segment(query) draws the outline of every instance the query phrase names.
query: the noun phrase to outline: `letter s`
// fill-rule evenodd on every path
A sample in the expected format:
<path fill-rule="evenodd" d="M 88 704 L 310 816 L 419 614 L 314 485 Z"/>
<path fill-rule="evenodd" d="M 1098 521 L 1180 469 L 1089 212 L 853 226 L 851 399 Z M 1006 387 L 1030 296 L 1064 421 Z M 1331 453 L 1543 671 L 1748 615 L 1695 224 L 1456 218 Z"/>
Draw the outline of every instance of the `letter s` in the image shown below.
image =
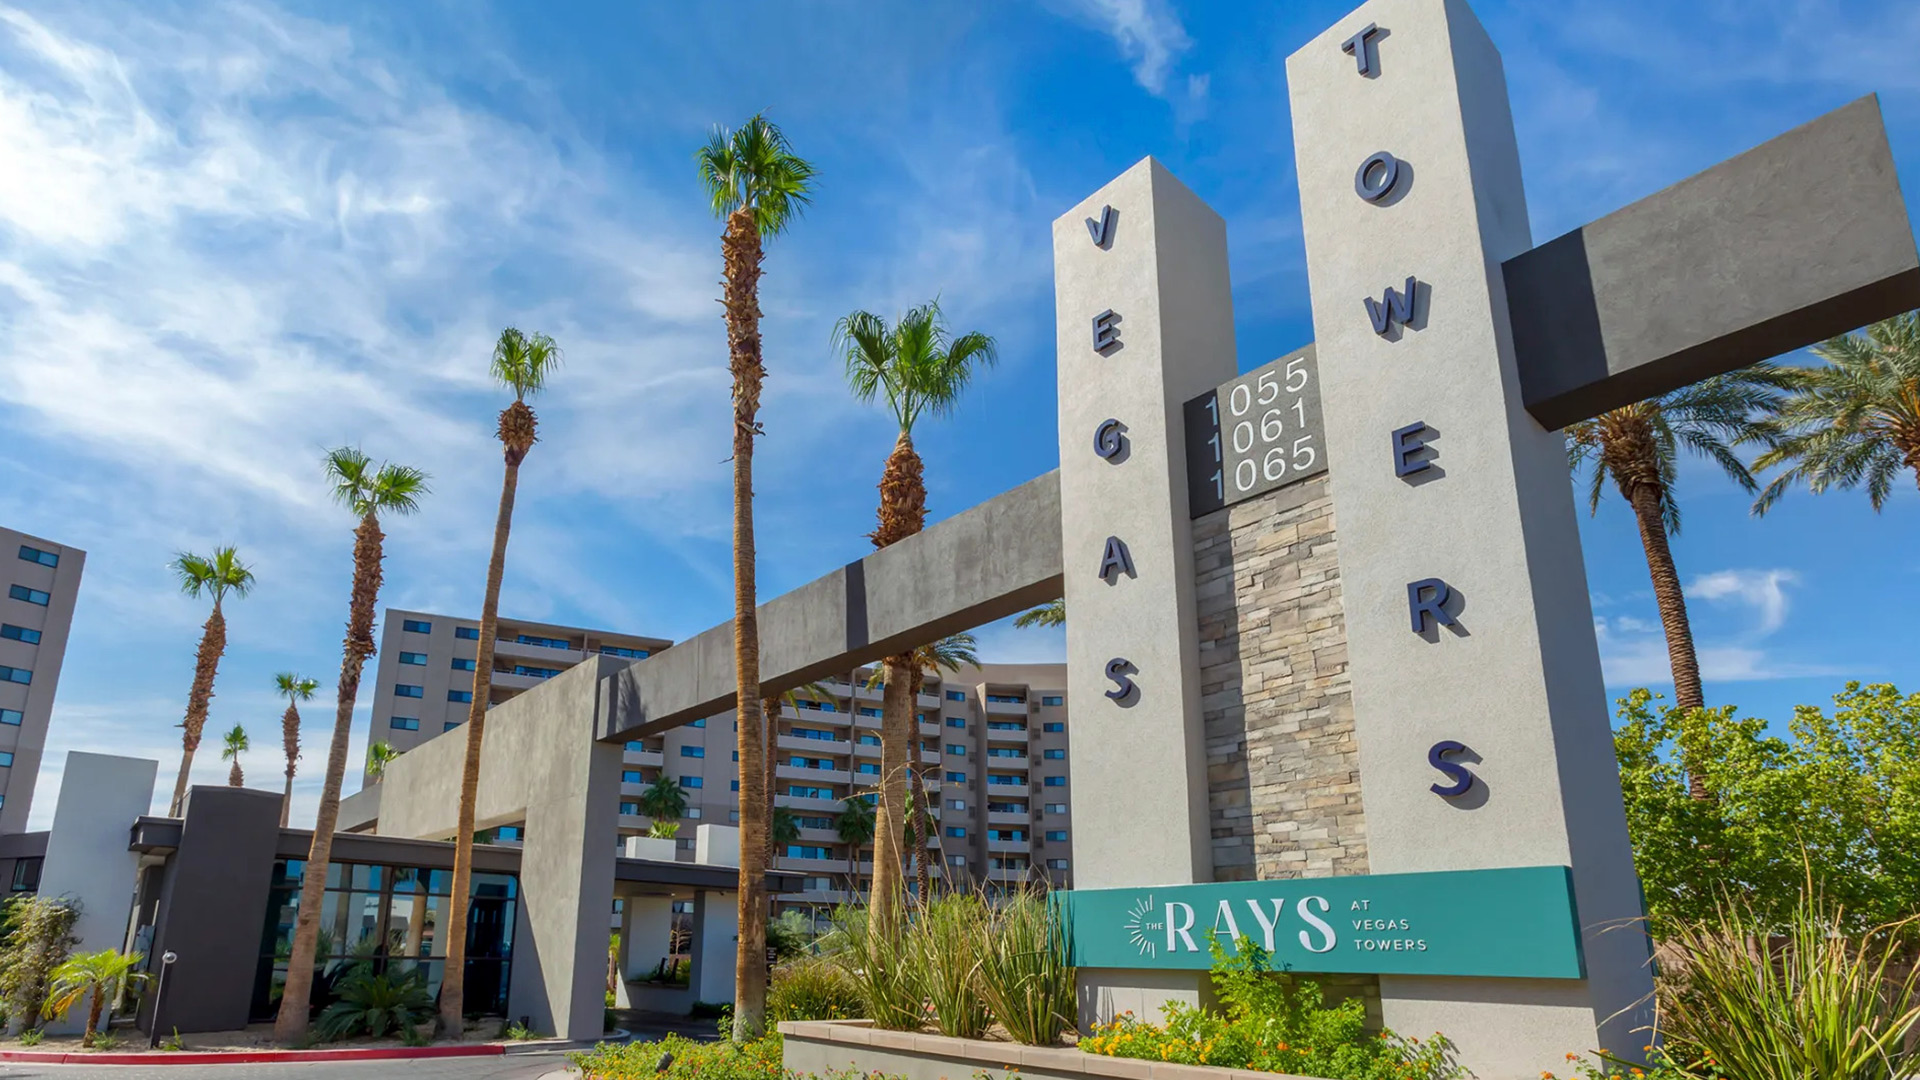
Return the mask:
<path fill-rule="evenodd" d="M 1464 765 L 1448 759 L 1446 755 L 1464 751 L 1468 748 L 1456 741 L 1448 740 L 1434 744 L 1429 750 L 1429 762 L 1432 767 L 1448 776 L 1454 782 L 1450 785 L 1432 784 L 1429 790 L 1444 798 L 1453 798 L 1466 794 L 1474 785 L 1475 777 Z"/>
<path fill-rule="evenodd" d="M 1326 913 L 1330 908 L 1329 902 L 1323 897 L 1309 896 L 1296 903 L 1296 911 L 1302 920 L 1320 931 L 1323 940 L 1319 947 L 1313 944 L 1307 930 L 1299 931 L 1298 938 L 1302 946 L 1314 953 L 1323 953 L 1331 951 L 1335 946 L 1336 940 L 1333 928 L 1325 921 L 1313 913 L 1309 908 L 1316 905 L 1321 913 Z"/>
<path fill-rule="evenodd" d="M 1131 662 L 1123 658 L 1114 658 L 1108 662 L 1105 669 L 1106 677 L 1116 684 L 1116 688 L 1105 691 L 1105 695 L 1116 702 L 1127 700 L 1136 692 L 1137 686 L 1128 676 L 1138 670 Z"/>

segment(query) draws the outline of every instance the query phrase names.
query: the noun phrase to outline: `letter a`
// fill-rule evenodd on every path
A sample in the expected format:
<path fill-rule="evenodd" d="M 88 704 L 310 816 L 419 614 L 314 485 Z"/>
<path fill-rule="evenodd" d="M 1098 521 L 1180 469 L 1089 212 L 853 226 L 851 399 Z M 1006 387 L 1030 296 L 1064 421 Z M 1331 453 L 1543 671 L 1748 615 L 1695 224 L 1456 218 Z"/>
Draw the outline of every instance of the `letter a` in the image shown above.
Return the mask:
<path fill-rule="evenodd" d="M 1124 574 L 1129 577 L 1137 577 L 1128 548 L 1118 537 L 1110 536 L 1106 542 L 1105 548 L 1098 575 L 1110 584 L 1115 582 L 1118 574 Z"/>

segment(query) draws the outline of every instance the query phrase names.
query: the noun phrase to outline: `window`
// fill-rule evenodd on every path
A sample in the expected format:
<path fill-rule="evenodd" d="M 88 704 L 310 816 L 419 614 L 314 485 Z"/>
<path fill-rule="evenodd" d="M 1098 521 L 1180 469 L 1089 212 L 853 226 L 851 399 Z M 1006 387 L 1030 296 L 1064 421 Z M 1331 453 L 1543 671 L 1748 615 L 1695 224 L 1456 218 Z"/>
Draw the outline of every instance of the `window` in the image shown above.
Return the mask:
<path fill-rule="evenodd" d="M 964 868 L 967 864 L 967 858 L 963 855 L 950 855 L 948 858 L 949 865 Z"/>
<path fill-rule="evenodd" d="M 4 666 L 0 666 L 0 681 L 4 681 L 22 684 L 30 684 L 32 675 L 31 670 Z"/>
<path fill-rule="evenodd" d="M 863 706 L 858 708 L 858 715 L 864 717 L 876 718 L 882 716 L 882 710 L 878 708 L 868 707 Z"/>
<path fill-rule="evenodd" d="M 736 750 L 731 752 L 731 760 L 737 763 L 739 760 L 739 752 Z"/>
<path fill-rule="evenodd" d="M 831 799 L 835 797 L 829 788 L 801 785 L 790 785 L 785 793 L 792 797 L 822 799 Z"/>
<path fill-rule="evenodd" d="M 447 694 L 447 701 L 454 703 L 471 703 L 473 699 L 472 691 L 449 690 Z"/>
<path fill-rule="evenodd" d="M 1063 776 L 1048 776 L 1043 779 L 1043 785 L 1046 787 L 1064 787 L 1067 779 Z"/>
<path fill-rule="evenodd" d="M 988 756 L 998 758 L 1007 758 L 1024 759 L 1027 755 L 1023 749 L 1008 747 L 990 747 L 987 751 Z"/>
<path fill-rule="evenodd" d="M 832 819 L 824 816 L 798 816 L 794 819 L 797 827 L 801 828 L 822 829 L 832 829 L 834 824 Z"/>
<path fill-rule="evenodd" d="M 1067 859 L 1048 859 L 1047 863 L 1048 869 L 1064 871 L 1068 869 L 1069 863 Z"/>
<path fill-rule="evenodd" d="M 561 669 L 538 667 L 523 665 L 514 665 L 513 674 L 521 676 L 545 679 L 561 674 Z"/>
<path fill-rule="evenodd" d="M 467 659 L 455 658 L 451 660 L 451 666 L 452 670 L 467 672 L 472 672 L 476 670 L 476 661 L 472 659 Z"/>
<path fill-rule="evenodd" d="M 703 777 L 695 775 L 682 775 L 679 779 L 682 788 L 695 789 L 704 787 L 704 781 Z"/>
<path fill-rule="evenodd" d="M 789 844 L 786 850 L 786 858 L 826 860 L 833 857 L 827 847 L 815 845 Z"/>
<path fill-rule="evenodd" d="M 40 643 L 42 636 L 40 631 L 8 624 L 0 624 L 0 638 L 19 641 L 29 644 L 36 644 Z"/>
<path fill-rule="evenodd" d="M 647 650 L 604 645 L 599 648 L 600 654 L 633 659 L 645 659 L 650 655 Z"/>
<path fill-rule="evenodd" d="M 407 684 L 395 684 L 394 691 L 396 697 L 421 699 L 425 696 L 422 686 Z"/>
<path fill-rule="evenodd" d="M 705 728 L 707 724 L 707 720 L 704 717 L 690 722 L 688 726 L 698 728 Z"/>
<path fill-rule="evenodd" d="M 19 550 L 19 558 L 26 561 L 33 562 L 49 567 L 57 567 L 59 562 L 59 555 L 24 545 Z"/>
<path fill-rule="evenodd" d="M 835 738 L 832 732 L 813 729 L 795 728 L 786 733 L 790 736 L 807 739 L 823 741 L 831 741 Z M 876 737 L 875 744 L 879 742 Z"/>
<path fill-rule="evenodd" d="M 621 779 L 622 783 L 628 783 L 639 784 L 644 783 L 643 774 L 637 769 L 622 770 Z"/>
<path fill-rule="evenodd" d="M 963 730 L 966 728 L 966 719 L 962 717 L 948 717 L 946 720 L 946 727 Z"/>
<path fill-rule="evenodd" d="M 1017 695 L 995 694 L 987 694 L 987 701 L 991 703 L 1000 703 L 1025 704 L 1025 698 Z"/>
<path fill-rule="evenodd" d="M 512 826 L 501 826 L 494 830 L 496 841 L 524 841 L 525 837 L 524 828 Z"/>
<path fill-rule="evenodd" d="M 0 751 L 0 768 L 10 768 L 14 763 L 14 754 L 11 752 Z"/>
<path fill-rule="evenodd" d="M 1055 707 L 1062 706 L 1065 699 L 1061 696 L 1043 696 L 1040 703 L 1044 706 Z"/>
<path fill-rule="evenodd" d="M 988 829 L 988 837 L 989 841 L 1023 841 L 1027 839 L 1025 830 L 1019 829 Z"/>
<path fill-rule="evenodd" d="M 1043 752 L 1043 759 L 1050 760 L 1065 760 L 1066 754 L 1065 749 L 1045 749 Z"/>
<path fill-rule="evenodd" d="M 964 745 L 956 744 L 946 744 L 945 753 L 949 755 L 965 757 L 967 749 Z"/>
<path fill-rule="evenodd" d="M 23 858 L 16 862 L 11 883 L 11 890 L 15 892 L 38 891 L 43 858 Z"/>
<path fill-rule="evenodd" d="M 567 641 L 537 636 L 521 634 L 516 637 L 517 643 L 557 649 L 571 649 L 572 647 Z"/>
<path fill-rule="evenodd" d="M 965 702 L 967 700 L 967 696 L 965 692 L 961 690 L 950 690 L 945 691 L 945 698 L 948 700 Z"/>
<path fill-rule="evenodd" d="M 479 631 L 477 627 L 457 626 L 454 631 L 454 635 L 456 639 L 465 640 L 479 640 Z"/>
<path fill-rule="evenodd" d="M 401 651 L 399 655 L 399 663 L 406 665 L 425 666 L 427 662 L 427 655 L 423 653 Z M 458 667 L 458 660 L 454 665 Z"/>
<path fill-rule="evenodd" d="M 642 815 L 640 805 L 636 802 L 621 802 L 619 811 L 621 815 L 638 816 Z"/>
<path fill-rule="evenodd" d="M 23 723 L 23 713 L 18 710 L 0 708 L 0 724 L 18 726 Z"/>
<path fill-rule="evenodd" d="M 1064 733 L 1064 722 L 1046 722 L 1043 725 L 1043 733 Z"/>
<path fill-rule="evenodd" d="M 740 791 L 740 781 L 736 779 L 730 782 L 730 791 L 736 792 Z"/>
<path fill-rule="evenodd" d="M 625 750 L 632 752 L 645 752 L 646 748 L 644 742 L 638 740 L 630 741 L 625 744 Z"/>
<path fill-rule="evenodd" d="M 957 811 L 964 811 L 968 808 L 966 801 L 962 799 L 954 799 L 949 801 L 948 805 L 950 809 Z"/>
<path fill-rule="evenodd" d="M 1024 786 L 1028 780 L 1024 774 L 1011 775 L 1007 774 L 992 774 L 987 777 L 987 781 L 990 785 L 1001 786 Z"/>
<path fill-rule="evenodd" d="M 429 621 L 411 620 L 403 620 L 403 631 L 426 634 L 431 632 L 433 626 Z"/>
<path fill-rule="evenodd" d="M 857 740 L 860 745 L 864 745 L 877 746 L 881 745 L 881 739 L 876 735 L 862 733 L 858 735 Z"/>
<path fill-rule="evenodd" d="M 789 758 L 788 764 L 793 767 L 802 768 L 826 769 L 831 768 L 831 762 L 826 759 L 811 758 L 794 755 Z"/>
<path fill-rule="evenodd" d="M 1068 805 L 1063 803 L 1048 803 L 1044 805 L 1044 812 L 1049 813 L 1063 815 L 1068 814 Z"/>
<path fill-rule="evenodd" d="M 702 810 L 698 807 L 689 807 L 683 816 L 689 819 L 698 819 L 702 817 Z"/>
<path fill-rule="evenodd" d="M 955 838 L 964 839 L 968 833 L 964 827 L 954 826 L 950 826 L 945 829 L 945 835 L 951 838 Z"/>
<path fill-rule="evenodd" d="M 1023 803 L 1001 802 L 989 801 L 988 806 L 989 813 L 1000 813 L 1022 815 L 1027 814 L 1027 806 Z"/>
<path fill-rule="evenodd" d="M 1050 842 L 1066 841 L 1068 838 L 1068 834 L 1066 830 L 1049 830 L 1045 832 L 1045 839 Z"/>
<path fill-rule="evenodd" d="M 701 746 L 686 745 L 680 747 L 679 752 L 680 756 L 688 758 L 704 758 L 705 754 L 705 748 Z"/>
<path fill-rule="evenodd" d="M 916 721 L 923 724 L 932 723 L 932 722 L 925 712 L 915 714 Z"/>
<path fill-rule="evenodd" d="M 419 730 L 419 722 L 418 718 L 394 716 L 390 718 L 390 728 L 396 730 L 415 731 Z"/>
<path fill-rule="evenodd" d="M 9 591 L 10 598 L 27 602 L 41 606 L 48 606 L 50 602 L 50 595 L 43 591 L 31 589 L 20 585 L 11 585 Z"/>
<path fill-rule="evenodd" d="M 443 732 L 453 730 L 465 722 L 461 720 L 443 721 Z"/>
<path fill-rule="evenodd" d="M 834 887 L 830 877 L 822 876 L 803 876 L 802 892 L 821 892 L 832 891 Z"/>
<path fill-rule="evenodd" d="M 729 810 L 729 822 L 736 824 L 740 821 L 738 810 Z"/>
<path fill-rule="evenodd" d="M 1028 731 L 1026 725 L 1020 722 L 1006 721 L 988 721 L 988 730 L 999 731 L 1022 732 Z"/>
<path fill-rule="evenodd" d="M 944 776 L 946 782 L 959 783 L 964 783 L 967 778 L 967 773 L 960 771 L 947 771 Z"/>
<path fill-rule="evenodd" d="M 863 775 L 879 775 L 879 767 L 877 763 L 865 762 L 857 763 L 856 772 Z"/>

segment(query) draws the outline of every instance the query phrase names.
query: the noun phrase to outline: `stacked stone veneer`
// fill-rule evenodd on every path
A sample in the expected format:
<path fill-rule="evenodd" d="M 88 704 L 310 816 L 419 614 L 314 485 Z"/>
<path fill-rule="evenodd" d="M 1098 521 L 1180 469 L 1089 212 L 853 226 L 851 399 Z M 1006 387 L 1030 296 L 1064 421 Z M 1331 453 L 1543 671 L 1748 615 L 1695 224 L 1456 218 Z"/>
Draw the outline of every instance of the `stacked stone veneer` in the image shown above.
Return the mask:
<path fill-rule="evenodd" d="M 1214 877 L 1221 881 L 1366 874 L 1368 864 L 1342 611 L 1332 501 L 1323 476 L 1217 511 L 1194 522 L 1194 550 Z"/>

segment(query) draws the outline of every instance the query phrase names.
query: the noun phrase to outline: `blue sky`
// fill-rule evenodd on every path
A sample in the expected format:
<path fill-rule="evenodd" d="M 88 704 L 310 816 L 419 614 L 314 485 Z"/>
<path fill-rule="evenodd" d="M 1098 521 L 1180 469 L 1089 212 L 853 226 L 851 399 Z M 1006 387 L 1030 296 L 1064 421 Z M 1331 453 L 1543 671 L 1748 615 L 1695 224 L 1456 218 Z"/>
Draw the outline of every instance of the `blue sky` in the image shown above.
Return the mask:
<path fill-rule="evenodd" d="M 0 6 L 0 521 L 91 553 L 33 820 L 48 821 L 67 748 L 173 757 L 202 608 L 176 594 L 165 570 L 171 552 L 236 542 L 261 575 L 257 594 L 237 605 L 210 726 L 254 729 L 253 775 L 277 775 L 271 673 L 292 667 L 333 683 L 349 568 L 349 518 L 326 502 L 316 467 L 324 447 L 347 443 L 430 470 L 436 489 L 417 518 L 391 523 L 385 603 L 449 612 L 477 610 L 500 468 L 484 361 L 503 324 L 553 333 L 569 362 L 539 406 L 545 437 L 526 465 L 502 607 L 518 616 L 685 637 L 730 614 L 725 370 L 717 234 L 688 161 L 710 126 L 768 108 L 821 173 L 816 205 L 770 252 L 763 294 L 769 381 L 757 477 L 763 596 L 790 588 L 863 553 L 891 423 L 850 400 L 827 344 L 832 321 L 856 307 L 889 314 L 938 294 L 954 325 L 995 334 L 1003 357 L 954 416 L 920 433 L 937 519 L 1056 466 L 1049 221 L 1144 155 L 1156 155 L 1228 219 L 1243 370 L 1311 340 L 1282 60 L 1352 6 L 1343 0 L 1253 6 L 1121 0 L 914 4 L 8 4 Z M 1555 236 L 1870 91 L 1879 91 L 1910 202 L 1920 197 L 1920 7 L 1906 1 L 1568 2 L 1476 5 L 1507 60 L 1536 242 Z M 1920 599 L 1920 505 L 1908 487 L 1878 516 L 1860 495 L 1794 496 L 1757 523 L 1734 487 L 1692 462 L 1680 478 L 1687 527 L 1674 546 L 1691 593 L 1710 699 L 1777 719 L 1854 677 L 1920 687 L 1907 610 Z M 1634 525 L 1612 494 L 1582 531 L 1611 690 L 1664 681 L 1665 655 Z M 1059 635 L 984 629 L 989 659 L 1058 659 Z M 314 703 L 297 818 L 310 818 L 331 709 Z M 225 776 L 208 752 L 195 778 Z"/>

